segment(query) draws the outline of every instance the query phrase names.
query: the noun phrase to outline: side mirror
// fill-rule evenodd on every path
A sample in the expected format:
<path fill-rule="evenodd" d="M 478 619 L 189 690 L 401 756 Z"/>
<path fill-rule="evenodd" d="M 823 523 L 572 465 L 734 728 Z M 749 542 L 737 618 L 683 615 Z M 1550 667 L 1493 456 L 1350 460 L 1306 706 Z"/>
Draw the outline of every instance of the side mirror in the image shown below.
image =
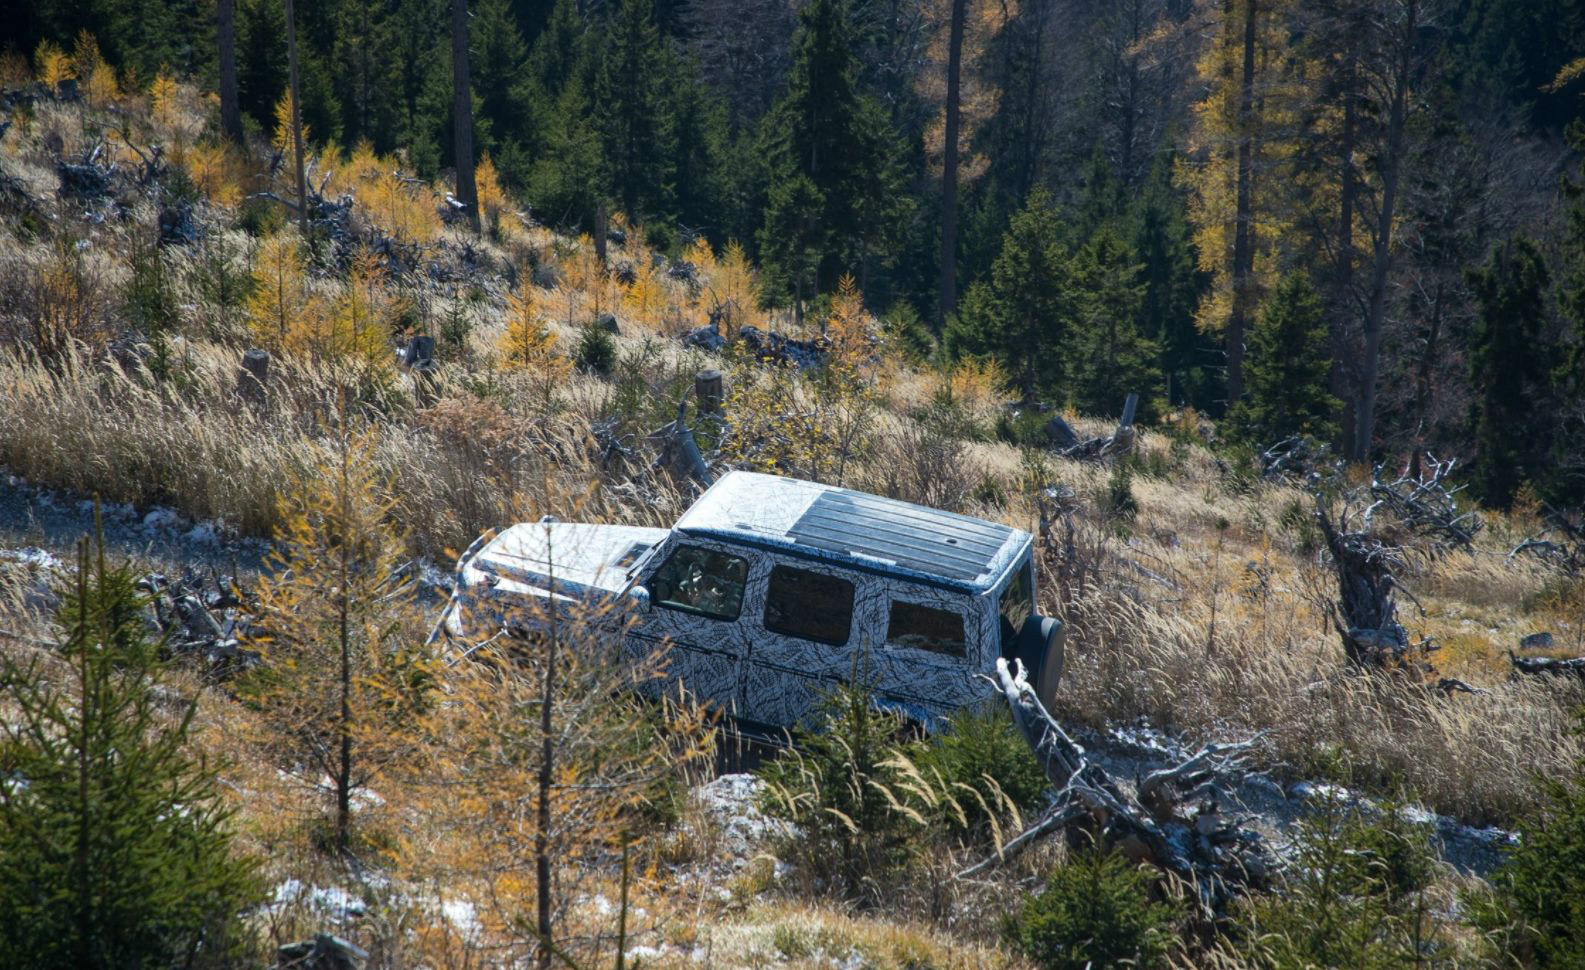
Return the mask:
<path fill-rule="evenodd" d="M 636 613 L 648 612 L 651 607 L 651 596 L 649 591 L 645 586 L 635 584 L 628 590 L 627 595 L 629 608 Z"/>

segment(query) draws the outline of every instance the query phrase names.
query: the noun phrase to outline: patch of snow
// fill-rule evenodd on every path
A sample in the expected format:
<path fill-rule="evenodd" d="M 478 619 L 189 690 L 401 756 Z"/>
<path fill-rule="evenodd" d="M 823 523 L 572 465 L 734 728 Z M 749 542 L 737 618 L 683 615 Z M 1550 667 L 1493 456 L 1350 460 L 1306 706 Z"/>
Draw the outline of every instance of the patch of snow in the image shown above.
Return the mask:
<path fill-rule="evenodd" d="M 466 937 L 471 937 L 477 935 L 481 928 L 477 916 L 476 908 L 470 903 L 464 900 L 442 900 L 440 908 L 446 919 L 462 934 Z"/>
<path fill-rule="evenodd" d="M 150 532 L 163 529 L 168 530 L 177 529 L 187 524 L 187 519 L 174 509 L 164 506 L 156 506 L 145 515 L 142 521 L 143 528 Z"/>
<path fill-rule="evenodd" d="M 626 951 L 626 962 L 631 963 L 641 960 L 657 960 L 665 955 L 668 950 L 667 944 L 663 943 L 657 946 L 639 945 Z"/>
<path fill-rule="evenodd" d="M 49 571 L 64 571 L 64 563 L 58 558 L 46 550 L 36 547 L 29 546 L 18 549 L 0 549 L 0 560 L 11 561 Z"/>
<path fill-rule="evenodd" d="M 365 913 L 365 904 L 359 897 L 341 887 L 323 887 L 307 885 L 294 878 L 288 878 L 277 885 L 272 895 L 274 905 L 302 904 L 326 916 L 338 920 L 356 919 Z"/>

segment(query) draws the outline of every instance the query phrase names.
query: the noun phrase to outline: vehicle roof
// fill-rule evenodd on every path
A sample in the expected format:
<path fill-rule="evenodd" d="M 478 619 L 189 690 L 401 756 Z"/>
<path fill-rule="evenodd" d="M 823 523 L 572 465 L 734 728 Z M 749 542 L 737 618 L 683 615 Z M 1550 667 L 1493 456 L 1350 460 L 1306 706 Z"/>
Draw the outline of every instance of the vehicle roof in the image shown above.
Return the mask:
<path fill-rule="evenodd" d="M 965 592 L 978 593 L 995 588 L 1032 542 L 1030 534 L 1001 524 L 843 488 L 766 474 L 732 471 L 721 477 L 684 513 L 675 528 L 688 534 L 774 549 Z"/>

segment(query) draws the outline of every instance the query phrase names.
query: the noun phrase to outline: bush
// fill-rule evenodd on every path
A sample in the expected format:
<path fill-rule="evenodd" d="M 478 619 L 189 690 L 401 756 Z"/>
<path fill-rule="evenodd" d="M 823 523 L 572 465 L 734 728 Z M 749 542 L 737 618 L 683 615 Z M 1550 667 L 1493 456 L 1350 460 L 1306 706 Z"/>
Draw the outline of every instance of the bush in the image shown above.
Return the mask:
<path fill-rule="evenodd" d="M 1571 777 L 1543 780 L 1548 805 L 1519 826 L 1519 842 L 1494 880 L 1506 911 L 1520 922 L 1514 948 L 1533 952 L 1535 966 L 1585 968 L 1585 762 L 1581 762 Z M 1580 717 L 1585 729 L 1585 712 Z"/>
<path fill-rule="evenodd" d="M 174 718 L 164 709 L 169 702 L 156 686 L 160 649 L 144 634 L 142 598 L 129 567 L 108 568 L 101 539 L 96 557 L 82 544 L 77 579 L 62 593 L 60 658 L 0 656 L 0 682 L 13 710 L 0 726 L 0 890 L 0 966 L 39 968 L 221 966 L 246 965 L 247 935 L 238 914 L 261 895 L 251 862 L 232 855 L 229 816 L 216 777 L 187 747 L 193 705 Z"/>
<path fill-rule="evenodd" d="M 1247 900 L 1236 919 L 1246 962 L 1254 966 L 1282 970 L 1324 966 L 1375 968 L 1420 966 L 1438 928 L 1427 916 L 1428 901 L 1423 897 L 1432 873 L 1433 856 L 1427 832 L 1390 806 L 1374 817 L 1340 798 L 1327 798 L 1297 827 L 1288 878 L 1277 895 Z"/>
<path fill-rule="evenodd" d="M 1132 465 L 1126 461 L 1119 461 L 1113 468 L 1104 492 L 1099 503 L 1102 519 L 1108 522 L 1130 523 L 1136 518 L 1139 510 L 1138 502 L 1132 491 L 1133 471 Z"/>
<path fill-rule="evenodd" d="M 947 812 L 944 823 L 948 831 L 957 836 L 980 836 L 989 830 L 995 818 L 1004 814 L 1009 805 L 1023 814 L 1040 807 L 1049 785 L 1045 774 L 1013 722 L 1007 708 L 1000 704 L 989 709 L 960 711 L 950 719 L 944 731 L 917 745 L 913 760 L 926 778 L 950 794 L 963 813 Z"/>
<path fill-rule="evenodd" d="M 901 717 L 874 708 L 870 689 L 857 683 L 841 686 L 823 702 L 815 728 L 793 732 L 794 745 L 758 771 L 767 786 L 762 808 L 767 815 L 792 823 L 795 829 L 781 853 L 809 882 L 824 881 L 827 890 L 847 899 L 873 904 L 880 901 L 910 860 L 926 819 L 902 805 L 906 770 L 894 741 L 906 728 Z"/>
<path fill-rule="evenodd" d="M 1019 913 L 1008 921 L 1006 932 L 1010 940 L 1043 970 L 1097 970 L 1125 965 L 1141 968 L 1162 966 L 1173 943 L 1178 912 L 1173 905 L 1150 899 L 1150 875 L 1119 855 L 1086 850 L 1052 871 L 1043 892 L 1025 901 Z"/>
<path fill-rule="evenodd" d="M 609 373 L 615 364 L 616 350 L 611 335 L 597 321 L 583 326 L 576 352 L 577 361 L 581 368 L 603 374 Z"/>

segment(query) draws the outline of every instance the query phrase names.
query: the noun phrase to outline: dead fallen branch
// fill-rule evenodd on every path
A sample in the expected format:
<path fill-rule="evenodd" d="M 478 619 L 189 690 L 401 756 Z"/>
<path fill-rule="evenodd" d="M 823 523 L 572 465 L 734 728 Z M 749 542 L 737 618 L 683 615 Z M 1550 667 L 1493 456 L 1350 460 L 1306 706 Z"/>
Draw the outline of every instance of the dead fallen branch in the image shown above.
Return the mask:
<path fill-rule="evenodd" d="M 1385 509 L 1414 534 L 1431 539 L 1443 545 L 1469 549 L 1484 525 L 1477 511 L 1461 507 L 1457 495 L 1465 486 L 1447 487 L 1447 477 L 1453 470 L 1456 460 L 1438 461 L 1428 454 L 1426 470 L 1414 476 L 1407 470 L 1392 481 L 1383 481 L 1380 464 L 1375 468 L 1370 493 L 1374 500 L 1362 516 L 1368 530 L 1377 511 Z"/>
<path fill-rule="evenodd" d="M 1565 658 L 1531 657 L 1521 657 L 1510 651 L 1510 660 L 1516 674 L 1551 676 L 1576 677 L 1585 682 L 1585 657 Z"/>
<path fill-rule="evenodd" d="M 1093 762 L 1040 703 L 1020 663 L 997 660 L 998 680 L 1016 723 L 1057 792 L 1050 809 L 1038 822 L 987 858 L 957 874 L 960 879 L 972 878 L 1006 862 L 1041 838 L 1057 831 L 1086 835 L 1105 851 L 1118 851 L 1134 861 L 1148 863 L 1196 887 L 1206 916 L 1222 913 L 1237 887 L 1266 887 L 1275 866 L 1260 836 L 1240 827 L 1239 821 L 1224 810 L 1231 802 L 1218 780 L 1237 766 L 1259 738 L 1229 745 L 1208 745 L 1178 765 L 1150 773 L 1132 795 Z"/>

